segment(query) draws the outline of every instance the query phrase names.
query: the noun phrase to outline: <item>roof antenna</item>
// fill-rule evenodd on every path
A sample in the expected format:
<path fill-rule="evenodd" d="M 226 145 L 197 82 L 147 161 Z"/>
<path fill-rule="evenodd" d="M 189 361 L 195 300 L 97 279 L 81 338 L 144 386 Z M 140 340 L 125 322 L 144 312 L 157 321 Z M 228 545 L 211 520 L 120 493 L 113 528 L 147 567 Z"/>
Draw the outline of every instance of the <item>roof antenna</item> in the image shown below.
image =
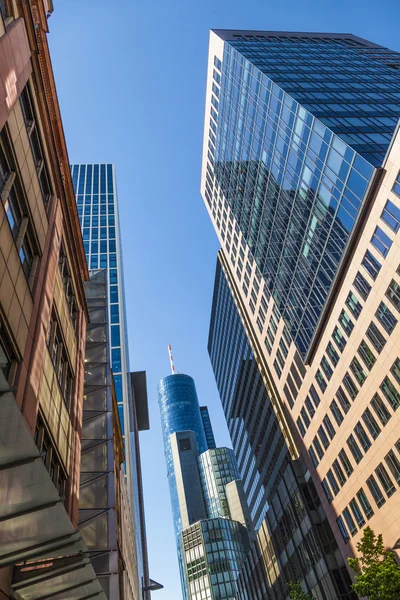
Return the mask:
<path fill-rule="evenodd" d="M 168 346 L 169 358 L 170 362 L 171 370 L 172 375 L 176 374 L 173 358 L 172 353 L 172 349 L 170 343 Z"/>

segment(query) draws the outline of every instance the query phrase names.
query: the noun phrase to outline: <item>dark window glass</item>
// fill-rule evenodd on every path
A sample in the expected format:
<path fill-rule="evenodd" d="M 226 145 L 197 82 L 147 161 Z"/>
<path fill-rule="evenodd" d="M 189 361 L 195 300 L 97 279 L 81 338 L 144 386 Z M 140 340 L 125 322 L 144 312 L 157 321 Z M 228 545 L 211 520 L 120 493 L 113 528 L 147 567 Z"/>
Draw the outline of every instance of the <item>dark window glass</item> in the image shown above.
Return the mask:
<path fill-rule="evenodd" d="M 334 418 L 337 424 L 340 426 L 344 419 L 343 415 L 336 401 L 334 400 L 330 403 L 330 408 Z"/>
<path fill-rule="evenodd" d="M 384 490 L 388 497 L 389 497 L 395 493 L 396 489 L 386 469 L 382 463 L 380 463 L 375 470 L 375 472 Z"/>
<path fill-rule="evenodd" d="M 395 387 L 391 381 L 388 376 L 386 376 L 380 387 L 383 393 L 394 411 L 400 406 L 400 393 Z"/>
<path fill-rule="evenodd" d="M 365 520 L 360 509 L 356 499 L 354 497 L 350 502 L 349 506 L 350 506 L 352 512 L 357 523 L 360 528 L 364 526 L 365 524 Z"/>
<path fill-rule="evenodd" d="M 340 515 L 336 520 L 338 527 L 343 539 L 346 544 L 349 542 L 350 538 L 342 517 Z"/>
<path fill-rule="evenodd" d="M 357 464 L 362 460 L 363 456 L 363 455 L 352 433 L 348 438 L 347 441 L 348 446 Z"/>
<path fill-rule="evenodd" d="M 393 241 L 390 238 L 380 227 L 376 227 L 375 231 L 371 239 L 371 242 L 378 251 L 385 257 L 386 257 L 389 250 Z"/>
<path fill-rule="evenodd" d="M 393 314 L 387 306 L 382 302 L 381 302 L 375 314 L 377 318 L 386 331 L 391 334 L 397 323 L 397 319 L 395 318 Z"/>
<path fill-rule="evenodd" d="M 354 326 L 353 322 L 352 321 L 346 312 L 346 311 L 342 310 L 340 315 L 339 318 L 339 322 L 347 335 L 350 336 L 353 330 Z"/>
<path fill-rule="evenodd" d="M 398 357 L 393 364 L 391 368 L 391 372 L 394 377 L 399 384 L 400 384 L 400 360 Z"/>
<path fill-rule="evenodd" d="M 315 376 L 317 382 L 322 392 L 324 392 L 327 386 L 326 380 L 325 379 L 322 374 L 320 370 L 318 369 Z"/>
<path fill-rule="evenodd" d="M 296 422 L 300 433 L 302 437 L 304 437 L 306 432 L 306 430 L 303 424 L 301 417 L 298 417 L 297 421 Z"/>
<path fill-rule="evenodd" d="M 358 349 L 358 352 L 361 358 L 368 369 L 371 370 L 374 365 L 376 361 L 375 355 L 374 355 L 372 351 L 364 340 L 363 339 Z"/>
<path fill-rule="evenodd" d="M 279 379 L 281 376 L 282 372 L 277 360 L 275 359 L 273 364 Z"/>
<path fill-rule="evenodd" d="M 317 465 L 318 467 L 319 461 L 316 454 L 314 449 L 313 446 L 310 446 L 309 449 L 309 454 L 311 458 L 313 464 L 316 469 Z"/>
<path fill-rule="evenodd" d="M 383 426 L 385 426 L 390 419 L 391 415 L 382 399 L 377 392 L 371 400 L 371 405 Z"/>
<path fill-rule="evenodd" d="M 373 280 L 375 281 L 379 273 L 381 268 L 381 264 L 379 262 L 369 250 L 367 250 L 362 261 L 362 264 L 365 268 Z"/>
<path fill-rule="evenodd" d="M 366 495 L 362 487 L 357 493 L 357 497 L 359 501 L 366 518 L 368 521 L 374 514 L 374 512 Z"/>
<path fill-rule="evenodd" d="M 362 306 L 361 304 L 355 295 L 351 292 L 350 292 L 346 300 L 346 304 L 353 315 L 357 320 L 362 310 Z"/>
<path fill-rule="evenodd" d="M 367 480 L 367 484 L 370 491 L 379 509 L 386 501 L 378 484 L 373 475 L 371 475 Z"/>
<path fill-rule="evenodd" d="M 303 406 L 300 413 L 302 417 L 306 428 L 308 429 L 308 428 L 310 424 L 310 420 L 308 415 L 304 407 Z"/>
<path fill-rule="evenodd" d="M 333 365 L 336 366 L 338 363 L 340 358 L 333 345 L 331 342 L 329 342 L 327 347 L 326 351 Z"/>
<path fill-rule="evenodd" d="M 342 333 L 336 325 L 332 336 L 334 341 L 338 347 L 340 351 L 343 351 L 346 345 L 346 339 L 343 335 Z"/>
<path fill-rule="evenodd" d="M 397 233 L 400 227 L 400 210 L 394 203 L 389 200 L 387 200 L 385 207 L 382 213 L 381 218 L 393 231 Z"/>
<path fill-rule="evenodd" d="M 111 327 L 111 345 L 114 346 L 119 346 L 121 345 L 120 334 L 120 329 L 119 325 L 114 325 L 112 326 Z"/>
<path fill-rule="evenodd" d="M 335 496 L 339 493 L 340 489 L 335 477 L 331 469 L 327 472 L 327 478 L 330 486 Z"/>
<path fill-rule="evenodd" d="M 354 357 L 350 364 L 350 368 L 356 380 L 360 386 L 361 387 L 364 383 L 366 381 L 367 375 L 358 359 Z"/>
<path fill-rule="evenodd" d="M 397 457 L 391 449 L 388 454 L 385 456 L 385 460 L 387 464 L 397 483 L 398 484 L 400 485 L 400 462 Z"/>
<path fill-rule="evenodd" d="M 324 456 L 324 452 L 320 443 L 317 437 L 314 437 L 313 444 L 319 458 L 320 460 Z"/>
<path fill-rule="evenodd" d="M 369 432 L 374 440 L 377 438 L 381 431 L 381 430 L 377 422 L 373 416 L 369 408 L 367 408 L 364 412 L 362 416 L 363 420 L 369 431 Z"/>
<path fill-rule="evenodd" d="M 386 344 L 386 340 L 375 324 L 372 321 L 366 332 L 367 337 L 372 343 L 377 352 L 380 353 Z"/>
<path fill-rule="evenodd" d="M 314 403 L 315 407 L 319 407 L 318 406 L 320 403 L 320 398 L 314 386 L 315 385 L 311 385 L 309 392 L 310 395 Z"/>
<path fill-rule="evenodd" d="M 305 400 L 305 405 L 311 418 L 313 417 L 315 413 L 315 409 L 313 405 L 309 396 L 307 395 L 306 399 Z"/>
<path fill-rule="evenodd" d="M 325 356 L 324 356 L 321 361 L 321 368 L 329 381 L 333 374 L 333 372 L 332 368 L 328 362 L 328 361 Z"/>
<path fill-rule="evenodd" d="M 351 377 L 348 372 L 346 373 L 343 379 L 343 384 L 351 399 L 354 400 L 358 394 L 358 390 Z"/>
<path fill-rule="evenodd" d="M 325 431 L 322 425 L 318 428 L 318 434 L 321 441 L 325 449 L 325 450 L 329 447 L 330 443 Z"/>
<path fill-rule="evenodd" d="M 371 442 L 365 430 L 360 421 L 356 424 L 356 425 L 354 429 L 356 435 L 365 453 L 368 451 L 371 446 Z"/>
<path fill-rule="evenodd" d="M 363 276 L 358 272 L 353 283 L 353 284 L 355 288 L 363 299 L 366 300 L 371 290 L 371 286 Z"/>
<path fill-rule="evenodd" d="M 336 459 L 333 464 L 333 469 L 336 475 L 338 481 L 341 487 L 345 484 L 346 480 L 345 474 L 344 473 L 337 459 Z"/>
<path fill-rule="evenodd" d="M 392 303 L 399 312 L 400 312 L 400 285 L 394 280 L 392 280 L 386 292 L 386 296 Z"/>
<path fill-rule="evenodd" d="M 344 470 L 348 478 L 353 472 L 353 468 L 349 459 L 344 449 L 342 449 L 339 453 L 339 458 L 340 460 Z"/>
<path fill-rule="evenodd" d="M 325 478 L 321 481 L 322 488 L 329 503 L 331 503 L 333 499 L 333 496 L 329 486 Z"/>
<path fill-rule="evenodd" d="M 343 515 L 348 528 L 352 536 L 357 532 L 357 528 L 350 512 L 348 508 L 343 509 Z"/>
<path fill-rule="evenodd" d="M 328 434 L 331 440 L 333 439 L 336 433 L 336 432 L 328 415 L 325 415 L 324 420 L 323 418 L 323 423 Z"/>
<path fill-rule="evenodd" d="M 341 406 L 346 414 L 349 410 L 351 406 L 351 405 L 342 387 L 340 385 L 337 391 L 336 396 L 339 401 Z"/>
<path fill-rule="evenodd" d="M 392 189 L 393 192 L 400 196 L 400 171 L 399 174 L 396 180 Z"/>

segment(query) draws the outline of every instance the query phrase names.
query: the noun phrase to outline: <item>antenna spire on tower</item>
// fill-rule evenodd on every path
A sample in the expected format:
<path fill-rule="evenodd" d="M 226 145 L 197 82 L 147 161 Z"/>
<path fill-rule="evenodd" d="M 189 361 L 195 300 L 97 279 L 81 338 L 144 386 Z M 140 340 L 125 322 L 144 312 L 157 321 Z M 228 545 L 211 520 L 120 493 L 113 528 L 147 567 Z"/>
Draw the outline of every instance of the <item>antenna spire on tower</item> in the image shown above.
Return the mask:
<path fill-rule="evenodd" d="M 170 344 L 169 343 L 168 348 L 169 355 L 171 370 L 171 372 L 173 375 L 176 374 L 173 358 L 172 353 L 172 349 Z"/>

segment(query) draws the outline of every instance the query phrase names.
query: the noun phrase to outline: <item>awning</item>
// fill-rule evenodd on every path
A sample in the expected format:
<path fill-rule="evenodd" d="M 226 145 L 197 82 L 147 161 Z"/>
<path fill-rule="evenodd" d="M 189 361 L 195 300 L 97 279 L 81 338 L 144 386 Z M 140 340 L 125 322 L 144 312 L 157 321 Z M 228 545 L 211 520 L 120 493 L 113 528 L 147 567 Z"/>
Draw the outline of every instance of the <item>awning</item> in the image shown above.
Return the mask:
<path fill-rule="evenodd" d="M 44 600 L 48 598 L 71 600 L 85 600 L 91 598 L 107 600 L 91 564 L 90 555 L 79 531 L 75 530 L 53 483 L 7 382 L 0 370 L 0 567 L 15 565 L 12 588 L 15 600 Z"/>

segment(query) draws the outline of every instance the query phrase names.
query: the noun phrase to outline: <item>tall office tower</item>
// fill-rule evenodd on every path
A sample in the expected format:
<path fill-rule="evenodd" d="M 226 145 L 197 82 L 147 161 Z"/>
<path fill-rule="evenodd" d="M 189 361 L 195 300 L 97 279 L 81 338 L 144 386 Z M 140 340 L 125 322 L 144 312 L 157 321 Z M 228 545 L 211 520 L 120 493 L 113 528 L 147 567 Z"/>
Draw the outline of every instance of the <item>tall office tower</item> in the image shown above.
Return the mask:
<path fill-rule="evenodd" d="M 183 374 L 175 374 L 172 362 L 172 374 L 161 380 L 158 389 L 166 461 L 178 555 L 183 597 L 188 600 L 237 599 L 237 579 L 248 548 L 248 535 L 246 526 L 249 521 L 247 509 L 238 479 L 238 472 L 232 450 L 216 447 L 207 407 L 200 408 L 193 378 Z"/>
<path fill-rule="evenodd" d="M 255 357 L 283 437 L 281 452 L 288 450 L 291 462 L 305 464 L 304 479 L 312 482 L 344 560 L 354 552 L 365 522 L 383 535 L 387 546 L 396 546 L 400 532 L 393 515 L 400 515 L 398 484 L 400 471 L 398 434 L 399 374 L 399 284 L 400 172 L 398 120 L 400 113 L 400 54 L 351 35 L 270 32 L 216 31 L 211 33 L 208 73 L 201 191 L 222 246 L 219 260 L 234 303 L 243 322 L 251 349 L 241 365 Z M 238 421 L 239 433 L 230 425 L 236 452 L 241 451 L 240 440 L 249 445 L 250 460 L 258 464 L 257 471 L 277 468 L 274 457 L 259 455 L 266 433 L 254 441 L 252 423 Z M 262 506 L 269 494 L 262 475 L 246 493 L 259 534 L 269 518 L 262 520 Z M 230 399 L 222 388 L 228 423 L 241 403 L 249 410 L 247 394 Z M 211 327 L 210 354 L 223 343 L 214 314 Z M 280 571 L 284 583 L 293 576 Z M 220 363 L 213 362 L 218 381 Z M 273 552 L 281 553 L 277 541 Z M 235 355 L 225 359 L 235 363 Z"/>
<path fill-rule="evenodd" d="M 19 3 L 2 0 L 0 4 L 0 215 L 0 565 L 0 597 L 25 599 L 42 597 L 67 598 L 72 585 L 83 596 L 95 596 L 101 600 L 106 600 L 100 583 L 87 556 L 87 548 L 78 527 L 78 511 L 84 365 L 84 343 L 88 315 L 83 283 L 88 276 L 68 162 L 68 158 L 47 40 L 47 19 L 52 11 L 52 1 L 35 0 Z"/>
<path fill-rule="evenodd" d="M 138 433 L 141 428 L 138 424 L 136 415 L 134 394 L 131 377 L 128 372 L 129 364 L 122 258 L 115 169 L 112 164 L 83 164 L 70 166 L 72 177 L 87 263 L 90 270 L 107 269 L 108 285 L 107 295 L 108 299 L 110 354 L 120 421 L 124 440 L 125 456 L 124 467 L 136 537 L 136 555 L 138 560 L 139 578 L 143 578 L 146 586 L 148 579 L 147 557 L 145 546 L 145 530 Z M 148 421 L 145 417 L 146 424 L 142 427 L 148 430 Z"/>

